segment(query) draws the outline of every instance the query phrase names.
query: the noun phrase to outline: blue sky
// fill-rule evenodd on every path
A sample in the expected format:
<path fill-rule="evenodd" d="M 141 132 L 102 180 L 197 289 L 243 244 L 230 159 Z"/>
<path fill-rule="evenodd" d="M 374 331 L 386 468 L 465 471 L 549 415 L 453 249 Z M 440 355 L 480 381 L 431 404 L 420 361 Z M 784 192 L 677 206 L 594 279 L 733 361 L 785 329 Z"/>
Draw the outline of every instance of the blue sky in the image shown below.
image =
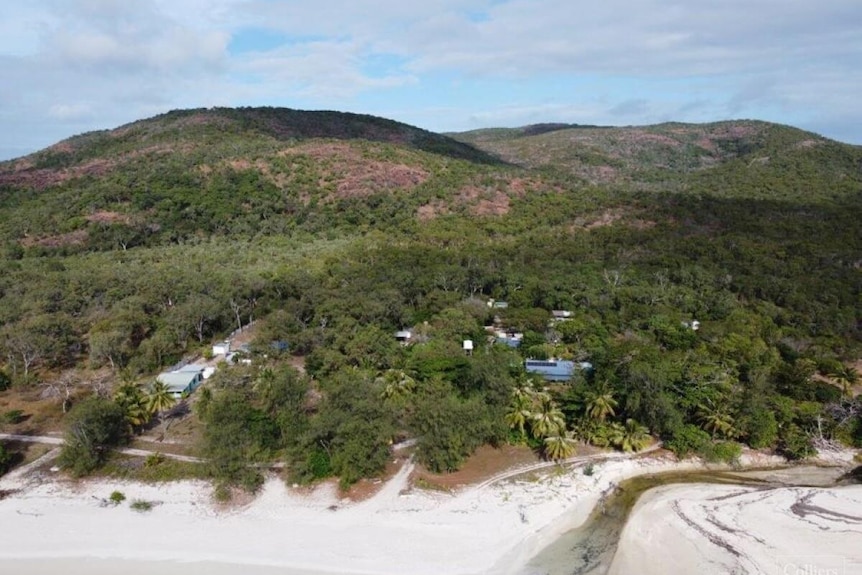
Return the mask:
<path fill-rule="evenodd" d="M 701 122 L 737 118 L 754 118 L 796 125 L 842 141 L 862 144 L 862 4 L 857 0 L 610 0 L 597 3 L 561 0 L 359 0 L 32 0 L 5 5 L 0 27 L 0 160 L 20 156 L 84 131 L 109 128 L 176 108 L 255 105 L 338 110 L 376 114 L 441 132 L 545 122 L 638 125 L 669 121 Z"/>

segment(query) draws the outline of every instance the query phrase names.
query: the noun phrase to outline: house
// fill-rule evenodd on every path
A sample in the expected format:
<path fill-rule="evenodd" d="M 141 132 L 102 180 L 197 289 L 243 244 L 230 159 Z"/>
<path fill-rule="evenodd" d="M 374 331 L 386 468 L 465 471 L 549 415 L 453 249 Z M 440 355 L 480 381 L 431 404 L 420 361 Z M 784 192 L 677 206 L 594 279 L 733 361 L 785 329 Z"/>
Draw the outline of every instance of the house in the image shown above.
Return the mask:
<path fill-rule="evenodd" d="M 532 373 L 540 375 L 547 381 L 553 381 L 564 382 L 570 380 L 576 369 L 584 371 L 590 371 L 593 367 L 591 363 L 587 362 L 577 362 L 566 360 L 560 360 L 556 359 L 544 360 L 527 359 L 525 363 L 525 368 L 528 373 Z"/>
<path fill-rule="evenodd" d="M 488 307 L 499 309 L 505 309 L 509 306 L 508 302 L 504 301 L 498 301 L 493 299 L 489 299 L 487 303 Z"/>
<path fill-rule="evenodd" d="M 157 381 L 167 386 L 169 392 L 173 397 L 178 399 L 193 392 L 200 384 L 203 380 L 203 369 L 197 371 L 191 370 L 164 372 L 157 376 Z"/>
<path fill-rule="evenodd" d="M 554 321 L 563 321 L 569 319 L 573 316 L 572 312 L 568 310 L 552 310 L 551 314 Z"/>
<path fill-rule="evenodd" d="M 231 350 L 231 344 L 229 340 L 226 340 L 212 345 L 212 352 L 213 356 L 226 356 Z"/>
<path fill-rule="evenodd" d="M 495 343 L 506 345 L 512 348 L 519 348 L 523 339 L 523 333 L 514 332 L 496 331 L 494 339 Z"/>

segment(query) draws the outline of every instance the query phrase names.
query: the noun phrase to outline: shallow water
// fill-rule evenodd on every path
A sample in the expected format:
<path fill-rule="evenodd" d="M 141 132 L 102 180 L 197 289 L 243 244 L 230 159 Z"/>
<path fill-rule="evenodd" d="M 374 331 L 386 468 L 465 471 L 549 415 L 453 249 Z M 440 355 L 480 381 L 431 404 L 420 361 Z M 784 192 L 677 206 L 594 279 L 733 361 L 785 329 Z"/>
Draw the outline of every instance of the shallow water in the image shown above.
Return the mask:
<path fill-rule="evenodd" d="M 641 495 L 649 490 L 663 485 L 701 483 L 706 484 L 726 484 L 748 486 L 765 489 L 790 486 L 823 487 L 833 486 L 848 480 L 842 476 L 845 470 L 834 468 L 812 467 L 791 467 L 789 468 L 755 470 L 735 472 L 675 472 L 641 476 L 622 482 L 615 491 L 602 501 L 583 525 L 567 532 L 529 561 L 522 571 L 522 575 L 604 575 L 610 568 L 620 536 L 630 512 Z"/>

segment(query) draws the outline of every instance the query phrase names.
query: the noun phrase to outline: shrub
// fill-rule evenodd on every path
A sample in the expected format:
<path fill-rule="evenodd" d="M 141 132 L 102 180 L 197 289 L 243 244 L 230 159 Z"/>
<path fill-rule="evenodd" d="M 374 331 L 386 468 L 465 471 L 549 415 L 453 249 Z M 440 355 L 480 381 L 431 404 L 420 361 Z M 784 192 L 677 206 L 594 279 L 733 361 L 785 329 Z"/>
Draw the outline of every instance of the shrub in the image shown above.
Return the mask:
<path fill-rule="evenodd" d="M 676 454 L 678 458 L 683 458 L 691 454 L 701 454 L 707 446 L 711 444 L 711 438 L 707 432 L 691 424 L 685 424 L 674 429 L 671 438 L 665 442 L 665 446 Z"/>
<path fill-rule="evenodd" d="M 149 468 L 155 467 L 163 463 L 165 459 L 164 455 L 159 452 L 154 452 L 146 457 L 144 465 Z"/>
<path fill-rule="evenodd" d="M 4 474 L 8 469 L 12 461 L 13 455 L 6 450 L 4 445 L 0 444 L 0 475 Z"/>
<path fill-rule="evenodd" d="M 89 474 L 103 464 L 111 447 L 123 444 L 127 441 L 128 428 L 123 410 L 114 402 L 94 397 L 75 406 L 68 415 L 70 423 L 58 461 L 61 466 L 69 470 L 75 476 L 79 477 Z"/>
<path fill-rule="evenodd" d="M 733 465 L 737 464 L 742 453 L 742 447 L 740 443 L 730 441 L 711 443 L 704 447 L 701 454 L 707 461 L 728 463 Z"/>
<path fill-rule="evenodd" d="M 152 502 L 143 500 L 135 500 L 130 504 L 130 508 L 138 512 L 146 512 L 151 511 L 154 505 Z"/>
<path fill-rule="evenodd" d="M 585 467 L 583 471 L 584 475 L 589 477 L 593 476 L 595 470 L 594 467 L 594 463 L 590 463 L 585 466 Z"/>
<path fill-rule="evenodd" d="M 0 422 L 13 425 L 21 422 L 24 418 L 24 411 L 16 409 L 14 410 L 10 410 L 4 413 L 0 417 Z"/>
<path fill-rule="evenodd" d="M 126 496 L 122 492 L 118 491 L 113 491 L 108 499 L 115 505 L 117 505 L 126 500 Z"/>

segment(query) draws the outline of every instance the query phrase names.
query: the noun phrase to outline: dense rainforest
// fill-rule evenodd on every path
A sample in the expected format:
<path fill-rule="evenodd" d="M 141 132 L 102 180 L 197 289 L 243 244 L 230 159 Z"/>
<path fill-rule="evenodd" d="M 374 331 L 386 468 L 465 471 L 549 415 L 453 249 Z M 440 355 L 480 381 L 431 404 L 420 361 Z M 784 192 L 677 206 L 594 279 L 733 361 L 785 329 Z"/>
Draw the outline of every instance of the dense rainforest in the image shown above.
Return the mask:
<path fill-rule="evenodd" d="M 438 135 L 380 118 L 339 113 L 257 108 L 177 111 L 112 130 L 77 136 L 31 156 L 0 164 L 0 239 L 3 245 L 0 282 L 0 395 L 33 388 L 64 389 L 63 406 L 73 427 L 88 419 L 120 426 L 104 436 L 117 443 L 147 423 L 138 412 L 159 370 L 206 352 L 212 342 L 253 323 L 252 364 L 224 367 L 190 399 L 203 430 L 197 447 L 216 479 L 253 488 L 261 478 L 252 463 L 283 460 L 295 481 L 338 476 L 344 485 L 383 472 L 394 441 L 416 439 L 415 457 L 432 471 L 456 470 L 480 444 L 526 443 L 549 458 L 565 458 L 582 442 L 637 451 L 654 435 L 676 452 L 732 460 L 743 444 L 801 458 L 832 442 L 862 446 L 862 406 L 853 365 L 859 358 L 862 309 L 862 149 L 784 126 L 750 121 L 629 128 L 553 125 Z M 525 358 L 585 360 L 593 367 L 552 386 L 524 371 Z M 489 327 L 524 334 L 518 348 L 496 343 Z M 405 347 L 393 335 L 405 328 L 415 336 Z M 552 310 L 571 311 L 565 321 L 553 321 Z M 462 340 L 476 342 L 471 354 L 464 353 Z"/>

